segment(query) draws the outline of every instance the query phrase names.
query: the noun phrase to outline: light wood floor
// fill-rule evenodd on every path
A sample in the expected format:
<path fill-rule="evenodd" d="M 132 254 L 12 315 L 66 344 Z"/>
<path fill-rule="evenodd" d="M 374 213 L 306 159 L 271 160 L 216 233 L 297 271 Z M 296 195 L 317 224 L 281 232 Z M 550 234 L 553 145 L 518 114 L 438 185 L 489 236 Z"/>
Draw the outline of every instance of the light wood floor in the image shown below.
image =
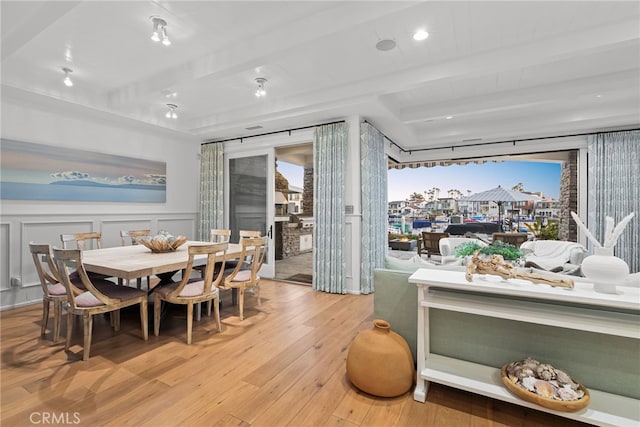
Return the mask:
<path fill-rule="evenodd" d="M 185 340 L 185 308 L 170 308 L 157 338 L 151 333 L 148 342 L 142 341 L 137 310 L 122 313 L 122 330 L 117 334 L 110 330 L 108 317 L 99 316 L 94 323 L 94 336 L 90 361 L 81 361 L 82 325 L 76 321 L 71 351 L 65 354 L 63 340 L 53 344 L 50 331 L 44 339 L 39 336 L 41 309 L 39 304 L 0 313 L 2 348 L 0 425 L 5 426 L 24 426 L 42 423 L 45 416 L 65 417 L 67 422 L 87 426 L 307 426 L 562 426 L 581 425 L 545 413 L 507 404 L 432 383 L 426 404 L 415 402 L 410 393 L 397 398 L 376 398 L 359 392 L 351 386 L 345 374 L 345 362 L 350 342 L 359 331 L 371 327 L 373 296 L 344 296 L 313 292 L 311 287 L 264 280 L 262 286 L 263 304 L 257 308 L 255 298 L 248 296 L 244 322 L 240 322 L 228 294 L 223 297 L 223 333 L 217 333 L 211 319 L 205 316 L 194 324 L 193 345 L 187 346 Z"/>

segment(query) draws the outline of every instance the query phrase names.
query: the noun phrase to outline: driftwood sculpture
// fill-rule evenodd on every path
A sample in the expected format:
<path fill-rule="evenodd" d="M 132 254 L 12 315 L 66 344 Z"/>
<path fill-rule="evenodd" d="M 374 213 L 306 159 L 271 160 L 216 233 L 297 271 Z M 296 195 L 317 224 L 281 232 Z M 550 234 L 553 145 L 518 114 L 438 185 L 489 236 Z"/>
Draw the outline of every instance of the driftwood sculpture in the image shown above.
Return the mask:
<path fill-rule="evenodd" d="M 466 279 L 469 283 L 473 281 L 473 274 L 486 274 L 497 275 L 505 279 L 514 278 L 527 280 L 535 283 L 546 284 L 555 287 L 573 288 L 574 284 L 573 280 L 566 278 L 555 278 L 536 273 L 519 273 L 515 267 L 505 261 L 501 255 L 492 255 L 488 257 L 480 258 L 479 251 L 476 251 L 467 265 L 466 270 Z"/>

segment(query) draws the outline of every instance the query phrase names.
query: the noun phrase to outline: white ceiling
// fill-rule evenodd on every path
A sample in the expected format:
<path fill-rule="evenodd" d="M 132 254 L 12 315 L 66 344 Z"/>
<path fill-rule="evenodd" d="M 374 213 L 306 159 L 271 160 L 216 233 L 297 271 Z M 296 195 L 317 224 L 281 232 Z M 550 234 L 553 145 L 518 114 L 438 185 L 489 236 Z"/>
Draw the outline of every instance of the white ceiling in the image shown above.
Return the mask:
<path fill-rule="evenodd" d="M 640 1 L 505 2 L 295 1 L 291 2 L 203 1 L 44 1 L 1 1 L 2 89 L 32 92 L 191 134 L 205 141 L 229 138 L 316 124 L 358 114 L 369 121 L 406 150 L 461 144 L 469 140 L 496 141 L 634 127 L 640 123 Z M 158 15 L 168 22 L 169 48 L 152 41 L 150 15 Z M 254 97 L 256 77 L 268 78 L 266 98 Z M 431 37 L 419 43 L 411 39 L 414 29 L 426 27 Z M 382 39 L 395 39 L 396 49 L 384 52 L 374 47 Z M 62 67 L 73 68 L 74 87 L 64 87 Z M 166 103 L 178 104 L 178 120 L 165 119 Z"/>

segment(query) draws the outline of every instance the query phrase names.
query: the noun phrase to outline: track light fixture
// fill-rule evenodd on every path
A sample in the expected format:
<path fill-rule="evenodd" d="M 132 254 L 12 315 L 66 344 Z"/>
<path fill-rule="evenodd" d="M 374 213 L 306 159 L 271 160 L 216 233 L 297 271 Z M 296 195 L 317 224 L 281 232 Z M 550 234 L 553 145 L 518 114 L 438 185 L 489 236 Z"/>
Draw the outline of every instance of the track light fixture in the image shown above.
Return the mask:
<path fill-rule="evenodd" d="M 63 81 L 66 86 L 69 87 L 73 86 L 73 83 L 71 79 L 70 74 L 74 71 L 66 67 L 63 67 L 62 70 L 65 74 L 65 77 Z"/>
<path fill-rule="evenodd" d="M 151 16 L 150 18 L 152 22 L 153 26 L 153 30 L 151 40 L 157 42 L 161 40 L 163 45 L 168 46 L 172 44 L 168 37 L 166 28 L 168 24 L 166 21 L 157 16 Z"/>
<path fill-rule="evenodd" d="M 178 108 L 177 105 L 173 104 L 166 104 L 169 109 L 165 115 L 166 118 L 173 119 L 177 119 L 178 116 L 177 115 L 175 111 Z"/>
<path fill-rule="evenodd" d="M 257 89 L 255 93 L 256 98 L 257 97 L 262 97 L 266 96 L 265 83 L 266 85 L 267 79 L 265 78 L 256 78 L 255 80 L 257 84 Z"/>

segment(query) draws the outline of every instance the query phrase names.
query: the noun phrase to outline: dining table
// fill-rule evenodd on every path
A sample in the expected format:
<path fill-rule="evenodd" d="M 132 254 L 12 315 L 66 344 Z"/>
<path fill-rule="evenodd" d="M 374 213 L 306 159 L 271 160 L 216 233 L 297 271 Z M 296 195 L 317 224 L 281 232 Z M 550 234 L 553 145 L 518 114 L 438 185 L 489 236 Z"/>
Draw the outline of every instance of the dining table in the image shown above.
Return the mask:
<path fill-rule="evenodd" d="M 205 241 L 188 241 L 172 252 L 153 252 L 144 245 L 132 245 L 86 250 L 82 251 L 82 262 L 86 271 L 103 274 L 109 277 L 118 278 L 119 283 L 153 275 L 159 278 L 161 282 L 148 284 L 149 294 L 151 294 L 157 286 L 172 282 L 172 276 L 178 271 L 185 269 L 188 263 L 188 247 L 194 245 L 207 245 L 212 243 Z M 225 261 L 239 259 L 242 253 L 242 245 L 230 242 L 224 256 Z M 194 255 L 194 266 L 206 265 L 207 254 Z M 232 304 L 237 304 L 237 290 L 233 288 L 232 299 Z M 196 320 L 200 320 L 200 310 L 196 310 Z"/>
<path fill-rule="evenodd" d="M 82 262 L 86 271 L 97 273 L 127 281 L 154 275 L 160 277 L 185 269 L 188 263 L 188 247 L 194 245 L 206 245 L 212 243 L 204 241 L 188 241 L 174 251 L 157 253 L 152 251 L 144 245 L 135 245 L 86 250 L 82 251 Z M 242 252 L 242 245 L 235 243 L 229 243 L 227 250 L 224 254 L 225 261 L 238 259 Z M 206 265 L 207 255 L 194 255 L 194 266 Z"/>

